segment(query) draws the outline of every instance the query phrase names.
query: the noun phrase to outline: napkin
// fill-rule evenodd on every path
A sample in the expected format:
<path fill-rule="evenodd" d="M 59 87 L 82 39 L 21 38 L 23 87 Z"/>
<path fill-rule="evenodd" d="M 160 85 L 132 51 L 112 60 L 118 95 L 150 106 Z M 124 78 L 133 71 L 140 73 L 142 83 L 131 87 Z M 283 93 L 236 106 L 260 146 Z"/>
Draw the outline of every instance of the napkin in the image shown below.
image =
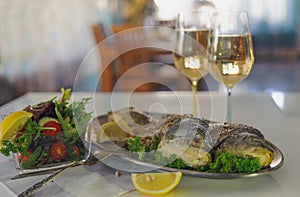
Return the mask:
<path fill-rule="evenodd" d="M 1 165 L 0 172 L 0 196 L 16 196 L 34 184 L 47 176 L 48 175 L 38 176 L 29 177 L 25 179 L 10 180 L 12 176 L 13 178 L 16 174 L 17 176 L 17 171 L 14 165 L 13 157 L 6 157 L 0 154 Z"/>
<path fill-rule="evenodd" d="M 99 162 L 91 166 L 79 166 L 67 169 L 65 172 L 55 178 L 53 182 L 50 182 L 36 193 L 37 196 L 60 196 L 64 197 L 69 196 L 103 196 L 108 197 L 121 195 L 134 190 L 134 188 L 131 182 L 130 173 L 126 172 L 121 172 L 121 176 L 117 177 L 115 176 L 116 170 L 100 162 Z M 0 194 L 8 194 L 4 197 L 16 196 L 43 179 L 51 175 L 47 174 L 12 180 L 10 179 L 16 175 L 16 170 L 12 164 L 11 166 L 12 160 L 6 159 L 7 161 L 1 163 L 0 174 Z"/>
<path fill-rule="evenodd" d="M 17 195 L 10 190 L 6 185 L 1 182 L 0 183 L 0 194 L 3 194 L 1 195 L 5 194 L 6 197 L 16 197 Z"/>
<path fill-rule="evenodd" d="M 30 187 L 41 180 L 45 178 L 50 175 L 41 175 L 39 176 L 35 176 L 24 178 L 13 180 L 9 179 L 11 178 L 2 179 L 0 183 L 6 187 L 9 191 L 8 193 L 14 194 L 14 196 L 18 195 L 29 188 Z M 10 178 L 11 177 L 12 177 L 16 174 L 11 174 Z M 1 197 L 1 192 L 0 195 Z"/>
<path fill-rule="evenodd" d="M 116 170 L 108 167 L 101 163 L 99 163 L 90 167 L 84 166 L 80 166 L 72 168 L 66 171 L 61 175 L 55 179 L 55 183 L 61 187 L 68 192 L 77 196 L 106 196 L 104 197 L 119 196 L 135 189 L 132 187 L 130 176 L 128 173 L 122 172 L 120 177 L 116 177 L 115 174 Z"/>

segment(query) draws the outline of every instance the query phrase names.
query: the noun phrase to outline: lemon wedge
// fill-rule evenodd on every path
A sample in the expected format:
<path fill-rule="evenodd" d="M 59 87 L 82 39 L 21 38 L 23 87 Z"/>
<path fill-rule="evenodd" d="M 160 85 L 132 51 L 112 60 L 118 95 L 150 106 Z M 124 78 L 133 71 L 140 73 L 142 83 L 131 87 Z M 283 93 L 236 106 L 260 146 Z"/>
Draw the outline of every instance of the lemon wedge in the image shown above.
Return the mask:
<path fill-rule="evenodd" d="M 129 137 L 132 132 L 130 128 L 126 123 L 122 122 L 106 122 L 108 123 L 104 123 L 99 129 L 97 135 L 98 142 L 109 141 L 118 141 L 120 142 L 125 140 Z"/>
<path fill-rule="evenodd" d="M 27 122 L 33 115 L 32 113 L 24 111 L 17 111 L 12 113 L 3 119 L 3 120 L 0 124 L 0 142 L 4 140 L 8 140 L 12 138 L 13 136 L 17 134 L 18 131 L 22 129 Z M 2 145 L 2 143 L 0 143 L 0 148 Z"/>
<path fill-rule="evenodd" d="M 179 183 L 183 174 L 180 172 L 167 172 L 165 173 L 146 173 L 140 174 L 132 173 L 131 175 L 131 179 L 134 186 L 136 190 L 144 194 L 151 195 L 162 195 L 167 193 L 174 189 Z"/>

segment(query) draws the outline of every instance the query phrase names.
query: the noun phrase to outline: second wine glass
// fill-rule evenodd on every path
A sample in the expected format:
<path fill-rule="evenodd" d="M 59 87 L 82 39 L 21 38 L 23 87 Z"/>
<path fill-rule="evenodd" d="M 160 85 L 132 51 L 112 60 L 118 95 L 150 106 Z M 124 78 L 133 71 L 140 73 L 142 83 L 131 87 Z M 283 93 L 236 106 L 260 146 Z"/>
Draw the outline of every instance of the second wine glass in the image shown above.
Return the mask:
<path fill-rule="evenodd" d="M 254 62 L 253 45 L 248 16 L 247 12 L 226 12 L 222 13 L 215 13 L 212 18 L 212 24 L 211 39 L 210 47 L 211 63 L 209 67 L 209 71 L 212 76 L 218 81 L 222 83 L 226 86 L 228 91 L 227 102 L 227 122 L 231 122 L 231 94 L 233 86 L 248 76 L 251 71 L 252 66 Z"/>
<path fill-rule="evenodd" d="M 193 94 L 193 112 L 194 116 L 198 116 L 197 97 L 196 95 L 197 91 L 198 81 L 207 74 L 208 70 L 208 53 L 207 51 L 211 19 L 209 12 L 199 12 L 195 11 L 193 12 L 180 12 L 177 19 L 176 24 L 176 34 L 174 56 L 174 63 L 177 69 L 187 77 L 190 81 L 192 86 Z"/>

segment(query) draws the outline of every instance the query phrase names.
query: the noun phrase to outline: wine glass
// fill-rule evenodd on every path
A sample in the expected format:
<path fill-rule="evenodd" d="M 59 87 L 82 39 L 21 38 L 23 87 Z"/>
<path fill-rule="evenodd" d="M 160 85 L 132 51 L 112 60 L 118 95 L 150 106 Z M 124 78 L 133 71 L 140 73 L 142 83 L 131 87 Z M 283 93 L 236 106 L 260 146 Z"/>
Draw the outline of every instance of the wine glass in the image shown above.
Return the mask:
<path fill-rule="evenodd" d="M 211 63 L 209 67 L 209 73 L 218 81 L 222 83 L 226 86 L 228 91 L 227 102 L 227 109 L 226 107 L 227 115 L 227 122 L 231 122 L 232 117 L 231 110 L 231 95 L 233 86 L 248 76 L 251 71 L 252 66 L 254 62 L 253 45 L 248 16 L 247 12 L 232 12 L 228 13 L 214 13 L 212 17 L 212 26 L 210 42 L 210 59 Z"/>
<path fill-rule="evenodd" d="M 207 49 L 208 43 L 211 20 L 211 16 L 209 12 L 200 12 L 195 11 L 191 12 L 180 12 L 176 21 L 176 27 L 175 48 L 173 56 L 174 60 L 175 67 L 184 75 L 188 78 L 191 83 L 193 92 L 193 115 L 196 116 L 198 115 L 197 102 L 197 96 L 196 98 L 198 81 L 204 76 L 208 73 L 208 53 Z"/>

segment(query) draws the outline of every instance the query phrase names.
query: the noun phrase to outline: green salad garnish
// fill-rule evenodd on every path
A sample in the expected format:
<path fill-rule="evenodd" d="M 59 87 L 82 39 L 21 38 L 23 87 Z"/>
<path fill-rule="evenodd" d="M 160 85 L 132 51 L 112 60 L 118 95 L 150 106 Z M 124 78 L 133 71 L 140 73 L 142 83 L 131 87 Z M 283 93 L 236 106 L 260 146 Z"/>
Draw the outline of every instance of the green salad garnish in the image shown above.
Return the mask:
<path fill-rule="evenodd" d="M 197 170 L 199 171 L 215 173 L 252 173 L 262 169 L 262 167 L 259 162 L 259 158 L 246 157 L 235 155 L 228 152 L 223 152 L 217 151 L 217 152 L 213 159 L 211 163 L 206 166 L 199 166 Z M 139 159 L 143 161 L 144 160 L 149 159 L 154 161 L 154 163 L 159 165 L 173 168 L 182 169 L 192 170 L 193 168 L 186 165 L 183 160 L 178 157 L 177 155 L 173 154 L 168 158 L 163 156 L 162 152 L 156 149 L 159 143 L 159 138 L 156 136 L 155 138 L 149 146 L 144 145 L 139 137 L 136 137 L 133 139 L 128 140 L 128 147 L 130 151 L 136 153 Z M 145 158 L 146 154 L 149 150 L 156 150 L 155 152 L 152 158 Z M 155 147 L 155 149 L 150 148 Z"/>
<path fill-rule="evenodd" d="M 54 98 L 48 101 L 31 106 L 28 106 L 23 110 L 34 114 L 25 125 L 24 128 L 20 128 L 16 136 L 12 139 L 2 141 L 2 146 L 0 152 L 6 156 L 9 156 L 11 152 L 18 154 L 18 161 L 20 166 L 25 169 L 32 168 L 36 168 L 70 161 L 83 159 L 87 153 L 84 143 L 80 138 L 83 137 L 86 127 L 92 116 L 92 113 L 86 112 L 86 105 L 90 102 L 91 98 L 86 98 L 69 103 L 71 96 L 71 89 L 61 89 L 62 95 L 60 99 Z"/>

